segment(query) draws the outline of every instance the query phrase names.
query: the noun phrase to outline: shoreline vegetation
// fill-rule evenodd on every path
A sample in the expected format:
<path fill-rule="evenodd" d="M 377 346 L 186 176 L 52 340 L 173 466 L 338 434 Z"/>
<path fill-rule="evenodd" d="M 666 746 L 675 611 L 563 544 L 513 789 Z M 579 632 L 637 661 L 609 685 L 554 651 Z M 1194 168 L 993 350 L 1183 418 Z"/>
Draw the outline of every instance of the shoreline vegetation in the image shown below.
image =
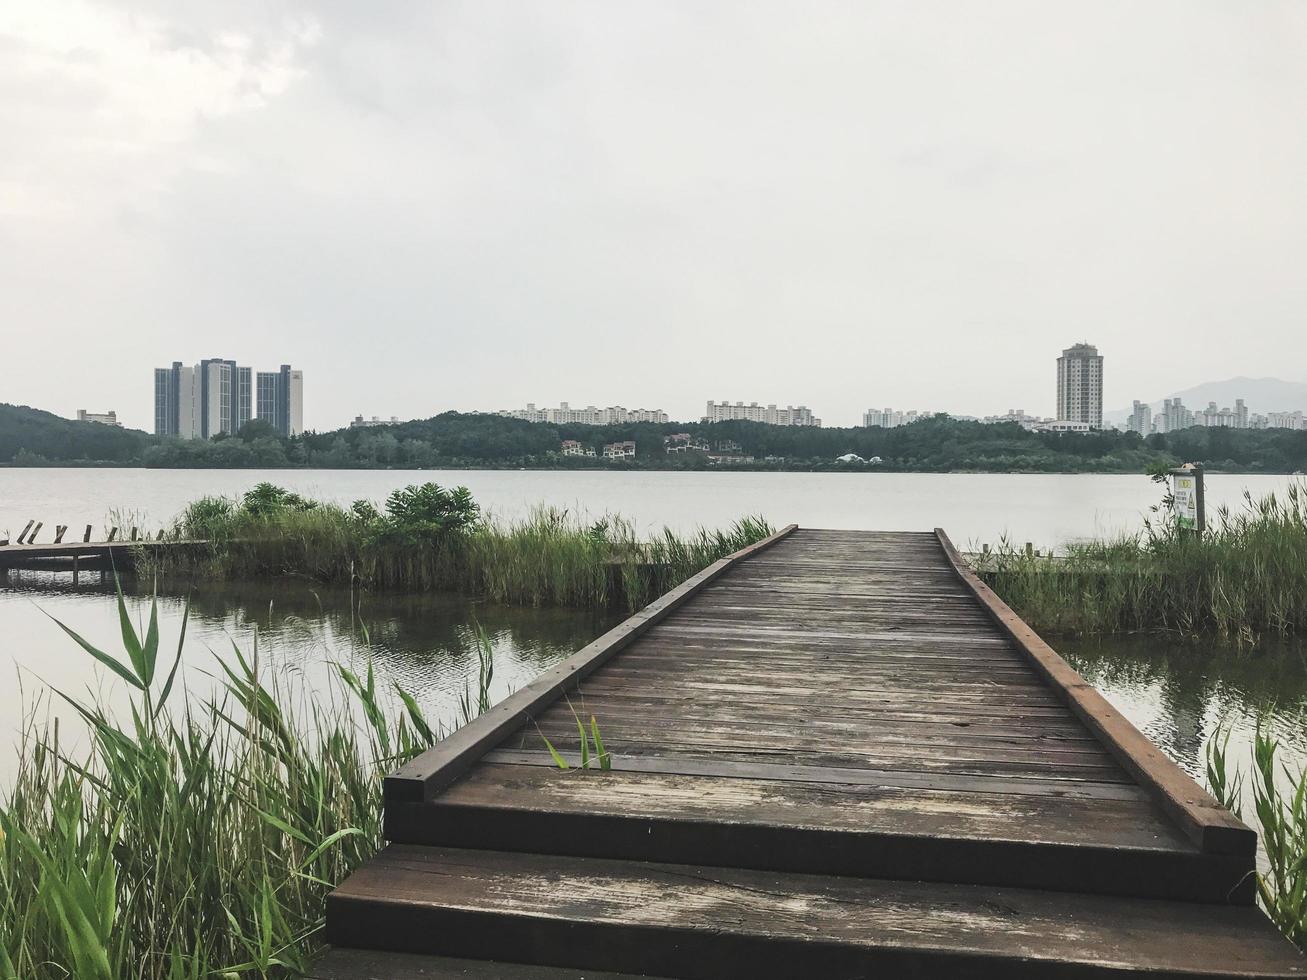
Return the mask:
<path fill-rule="evenodd" d="M 1176 529 L 1162 517 L 1149 522 L 1139 535 L 1069 544 L 1055 557 L 1042 557 L 1001 541 L 997 548 L 969 557 L 974 570 L 1034 629 L 1052 634 L 1171 632 L 1192 636 L 1209 635 L 1254 644 L 1263 635 L 1286 636 L 1307 631 L 1307 483 L 1292 482 L 1283 493 L 1254 498 L 1246 492 L 1240 509 L 1219 508 L 1210 518 L 1203 537 Z"/>
<path fill-rule="evenodd" d="M 173 688 L 185 640 L 184 621 L 174 658 L 162 648 L 153 605 L 146 630 L 133 626 L 120 591 L 123 653 L 111 655 L 64 627 L 68 635 L 132 691 L 130 718 L 115 717 L 101 701 L 84 702 L 53 692 L 74 706 L 85 730 L 72 737 L 55 722 L 39 723 L 31 712 L 20 745 L 20 769 L 11 786 L 0 787 L 0 980 L 183 980 L 301 977 L 321 949 L 326 894 L 381 846 L 381 777 L 442 737 L 407 693 L 379 689 L 370 664 L 360 674 L 338 663 L 326 690 L 310 690 L 296 672 L 260 670 L 257 636 L 247 657 L 238 646 L 216 663 L 223 679 L 219 692 L 198 701 Z M 482 689 L 464 698 L 464 720 L 489 704 L 484 667 Z"/>
<path fill-rule="evenodd" d="M 1282 429 L 1248 430 L 1199 427 L 1145 437 L 1115 430 L 1080 433 L 1028 432 L 1015 423 L 989 424 L 936 415 L 900 427 L 788 427 L 741 421 L 716 422 L 639 423 L 611 426 L 558 425 L 477 413 L 450 413 L 391 425 L 310 432 L 286 440 L 263 421 L 250 422 L 238 433 L 206 440 L 177 440 L 128 429 L 66 419 L 28 407 L 0 404 L 0 467 L 69 466 L 278 469 L 512 469 L 662 471 L 734 470 L 775 472 L 1138 473 L 1150 467 L 1202 461 L 1209 472 L 1286 474 L 1307 470 L 1307 432 Z M 634 458 L 603 459 L 602 446 L 627 441 L 635 443 Z M 564 456 L 560 453 L 565 440 L 574 440 L 597 455 Z M 668 451 L 665 436 L 688 435 L 678 446 L 688 451 Z M 861 459 L 838 461 L 849 453 Z"/>
<path fill-rule="evenodd" d="M 187 695 L 173 687 L 186 642 L 184 620 L 173 659 L 163 649 L 153 604 L 144 630 L 133 625 L 120 591 L 123 654 L 110 654 L 63 626 L 69 637 L 133 691 L 129 721 L 118 718 L 99 702 L 81 703 L 56 692 L 75 706 L 91 748 L 78 751 L 79 739 L 30 714 L 21 747 L 21 769 L 12 786 L 0 788 L 0 980 L 121 980 L 181 980 L 303 977 L 320 951 L 327 893 L 382 846 L 381 777 L 443 736 L 402 689 L 379 689 L 370 662 L 362 672 L 337 663 L 327 692 L 309 690 L 294 671 L 261 672 L 256 637 L 249 657 L 234 643 L 231 658 L 217 661 L 224 676 L 219 692 L 178 706 Z M 1257 879 L 1259 902 L 1284 935 L 1307 949 L 1307 781 L 1275 760 L 1276 744 L 1259 731 L 1249 765 L 1239 768 L 1219 733 L 1207 749 L 1207 781 L 1214 793 L 1235 810 L 1248 788 L 1267 860 Z M 493 652 L 484 633 L 480 638 L 479 690 L 462 698 L 463 723 L 488 709 Z M 608 769 L 597 723 L 592 722 L 599 770 Z"/>
<path fill-rule="evenodd" d="M 120 591 L 121 653 L 112 654 L 65 628 L 70 638 L 131 693 L 130 711 L 114 715 L 103 700 L 86 702 L 53 692 L 74 706 L 82 730 L 74 734 L 32 711 L 24 728 L 18 777 L 0 791 L 0 980 L 267 978 L 301 978 L 321 949 L 325 895 L 381 846 L 381 777 L 444 736 L 406 691 L 379 684 L 371 669 L 336 663 L 323 690 L 311 690 L 300 673 L 261 666 L 257 639 L 218 656 L 219 688 L 198 698 L 174 685 L 185 646 L 185 619 L 175 648 L 161 640 L 153 604 L 145 627 L 134 625 Z M 564 512 L 541 510 L 516 525 L 487 522 L 466 489 L 425 484 L 397 490 L 380 508 L 362 500 L 347 508 L 316 502 L 264 482 L 238 500 L 210 497 L 194 502 L 178 520 L 172 533 L 218 541 L 214 554 L 200 563 L 142 567 L 141 575 L 218 579 L 291 575 L 376 588 L 453 589 L 513 603 L 637 608 L 708 563 L 771 532 L 764 520 L 747 518 L 726 531 L 639 539 L 629 524 L 613 517 L 587 526 Z M 1181 631 L 1287 632 L 1307 622 L 1307 490 L 1295 486 L 1282 498 L 1249 499 L 1240 513 L 1219 512 L 1203 542 L 1154 526 L 1136 539 L 1091 545 L 1054 563 L 1005 548 L 984 558 L 1009 577 L 1001 594 L 1023 613 L 1074 629 L 1130 628 L 1155 615 Z M 1260 733 L 1247 764 L 1229 759 L 1220 736 L 1208 746 L 1207 783 L 1233 808 L 1248 791 L 1268 860 L 1258 879 L 1258 899 L 1280 929 L 1301 947 L 1307 938 L 1307 782 L 1275 759 L 1275 743 Z M 489 708 L 494 649 L 482 632 L 475 671 L 460 702 L 464 724 Z M 606 768 L 598 720 L 592 727 L 598 769 Z"/>
<path fill-rule="evenodd" d="M 762 517 L 743 517 L 725 530 L 677 534 L 668 529 L 643 540 L 629 521 L 612 516 L 587 524 L 565 511 L 541 507 L 519 522 L 503 523 L 485 518 L 466 488 L 445 489 L 431 482 L 394 491 L 381 509 L 362 499 L 347 508 L 308 499 L 269 483 L 260 483 L 241 498 L 205 497 L 186 507 L 170 531 L 171 537 L 212 542 L 207 554 L 143 552 L 138 561 L 138 576 L 157 580 L 254 579 L 285 575 L 373 590 L 448 591 L 511 605 L 550 605 L 632 613 L 712 563 L 775 532 Z"/>

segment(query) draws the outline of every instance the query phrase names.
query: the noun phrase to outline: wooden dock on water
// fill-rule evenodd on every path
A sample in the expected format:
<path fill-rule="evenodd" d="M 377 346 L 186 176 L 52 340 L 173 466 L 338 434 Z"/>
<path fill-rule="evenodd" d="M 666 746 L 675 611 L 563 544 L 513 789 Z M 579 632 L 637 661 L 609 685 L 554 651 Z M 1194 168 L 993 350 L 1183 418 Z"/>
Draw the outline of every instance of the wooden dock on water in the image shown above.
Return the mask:
<path fill-rule="evenodd" d="M 1305 977 L 1307 962 L 1253 904 L 1255 835 L 1163 756 L 962 565 L 943 532 L 915 534 L 801 530 L 791 527 L 692 578 L 385 780 L 386 848 L 328 897 L 327 936 L 334 948 L 314 972 L 318 980 L 477 978 L 1042 977 Z M 559 770 L 542 737 L 578 764 L 577 716 L 597 719 L 612 769 Z"/>

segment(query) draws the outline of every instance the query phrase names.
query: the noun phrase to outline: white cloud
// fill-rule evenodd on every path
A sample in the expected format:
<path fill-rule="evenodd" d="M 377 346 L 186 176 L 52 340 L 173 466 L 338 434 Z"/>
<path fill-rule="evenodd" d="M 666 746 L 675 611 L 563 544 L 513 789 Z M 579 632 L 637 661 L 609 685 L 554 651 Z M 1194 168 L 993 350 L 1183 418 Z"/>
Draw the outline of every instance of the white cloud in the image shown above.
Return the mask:
<path fill-rule="evenodd" d="M 15 0 L 0 17 L 0 321 L 11 356 L 40 360 L 60 335 L 73 353 L 107 367 L 73 392 L 20 376 L 2 396 L 71 411 L 74 397 L 147 425 L 151 365 L 220 353 L 257 363 L 304 365 L 309 423 L 326 428 L 358 413 L 410 415 L 556 399 L 654 405 L 691 417 L 708 397 L 808 402 L 831 423 L 851 422 L 870 404 L 970 411 L 1051 410 L 1053 358 L 1065 344 L 1087 337 L 1105 351 L 1110 405 L 1230 374 L 1294 373 L 1307 311 L 1307 101 L 1307 5 L 1294 2 L 1035 3 L 899 3 L 448 2 L 435 5 L 314 4 L 153 0 L 89 6 L 62 0 Z"/>

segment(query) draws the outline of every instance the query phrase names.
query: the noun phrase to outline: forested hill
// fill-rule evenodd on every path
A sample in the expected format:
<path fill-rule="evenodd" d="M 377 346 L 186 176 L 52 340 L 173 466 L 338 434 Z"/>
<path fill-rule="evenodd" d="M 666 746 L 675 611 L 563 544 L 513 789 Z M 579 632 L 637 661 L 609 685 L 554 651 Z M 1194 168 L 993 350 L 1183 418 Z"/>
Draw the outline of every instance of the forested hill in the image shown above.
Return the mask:
<path fill-rule="evenodd" d="M 603 427 L 533 423 L 493 415 L 449 413 L 390 426 L 309 433 L 290 440 L 280 438 L 265 422 L 252 422 L 237 435 L 200 442 L 161 439 L 142 432 L 68 420 L 30 408 L 0 405 L 0 465 L 140 465 L 156 467 L 477 468 L 555 468 L 698 469 L 724 467 L 801 470 L 881 469 L 891 471 L 1068 472 L 1140 472 L 1157 463 L 1201 462 L 1218 471 L 1288 473 L 1307 469 L 1307 431 L 1196 429 L 1146 438 L 1112 430 L 1088 434 L 1030 433 L 1011 423 L 990 425 L 938 416 L 895 429 L 779 427 L 750 422 L 642 424 Z M 562 440 L 576 440 L 601 452 L 603 444 L 633 439 L 637 457 L 618 461 L 558 455 Z M 664 435 L 686 432 L 709 452 L 664 453 Z M 851 453 L 875 463 L 838 463 L 835 458 Z"/>
<path fill-rule="evenodd" d="M 155 442 L 154 437 L 144 432 L 96 423 L 74 421 L 31 407 L 0 403 L 0 462 L 16 465 L 39 465 L 48 461 L 91 463 L 118 465 L 138 464 L 147 448 Z"/>

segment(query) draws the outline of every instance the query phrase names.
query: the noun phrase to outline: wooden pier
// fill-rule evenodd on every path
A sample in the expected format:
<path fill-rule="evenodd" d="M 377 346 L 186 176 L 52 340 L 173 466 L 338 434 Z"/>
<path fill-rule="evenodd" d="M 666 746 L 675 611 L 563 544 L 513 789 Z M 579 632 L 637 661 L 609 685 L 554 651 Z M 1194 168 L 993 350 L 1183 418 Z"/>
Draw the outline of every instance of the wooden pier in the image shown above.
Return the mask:
<path fill-rule="evenodd" d="M 83 540 L 70 542 L 61 540 L 49 543 L 16 543 L 0 542 L 0 581 L 9 570 L 26 570 L 50 572 L 71 572 L 76 582 L 80 572 L 92 571 L 124 573 L 133 572 L 138 557 L 160 549 L 204 549 L 210 547 L 206 541 L 168 539 L 161 534 L 155 538 L 127 538 L 93 542 L 88 526 Z"/>
<path fill-rule="evenodd" d="M 329 896 L 326 933 L 334 948 L 314 973 L 321 980 L 479 978 L 1040 977 L 1305 977 L 1307 962 L 1253 905 L 1255 835 L 1143 737 L 962 565 L 944 533 L 881 533 L 790 529 L 705 570 L 395 773 L 385 783 L 387 847 Z M 543 739 L 579 764 L 578 719 L 594 716 L 612 768 L 559 770 Z"/>

